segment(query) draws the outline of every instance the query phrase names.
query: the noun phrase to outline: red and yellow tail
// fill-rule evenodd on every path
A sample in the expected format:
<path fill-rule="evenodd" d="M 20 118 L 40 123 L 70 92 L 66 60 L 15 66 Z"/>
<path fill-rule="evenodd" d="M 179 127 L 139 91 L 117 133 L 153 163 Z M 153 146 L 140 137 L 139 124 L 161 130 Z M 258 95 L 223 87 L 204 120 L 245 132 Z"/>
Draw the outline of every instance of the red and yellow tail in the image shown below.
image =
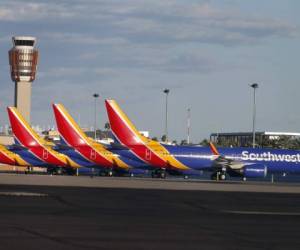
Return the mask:
<path fill-rule="evenodd" d="M 87 136 L 85 134 L 79 126 L 74 120 L 62 104 L 53 104 L 53 108 L 57 125 L 58 130 L 62 138 L 66 143 L 80 152 L 84 156 L 91 161 L 101 166 L 106 167 L 118 167 L 124 169 L 128 169 L 129 166 L 108 150 L 102 145 L 96 142 Z"/>
<path fill-rule="evenodd" d="M 32 154 L 47 163 L 59 166 L 73 166 L 78 167 L 78 164 L 69 163 L 69 158 L 53 150 L 52 147 L 54 144 L 45 140 L 36 133 L 30 126 L 27 121 L 26 121 L 15 107 L 8 107 L 7 109 L 11 126 L 15 139 L 23 146 L 29 149 Z"/>
<path fill-rule="evenodd" d="M 175 157 L 171 155 L 165 147 L 158 142 L 147 138 L 140 134 L 139 132 L 114 100 L 106 100 L 105 102 L 108 115 L 112 131 L 115 136 L 119 141 L 121 143 L 127 147 L 138 157 L 145 162 L 152 166 L 163 168 L 171 167 L 180 170 L 185 170 L 190 169 L 182 163 L 178 161 Z"/>
<path fill-rule="evenodd" d="M 39 146 L 42 144 L 47 144 L 47 142 L 36 133 L 30 126 L 27 121 L 26 121 L 15 107 L 8 107 L 7 109 L 11 126 L 13 134 L 14 134 L 15 138 L 18 142 L 24 146 L 29 148 L 32 147 Z"/>
<path fill-rule="evenodd" d="M 213 154 L 214 155 L 219 156 L 220 154 L 215 146 L 212 142 L 209 142 L 209 146 L 211 151 Z"/>
<path fill-rule="evenodd" d="M 78 125 L 67 111 L 62 104 L 53 104 L 53 108 L 58 130 L 64 141 L 71 146 L 75 147 L 80 146 L 86 145 L 89 141 L 89 139 L 84 133 Z"/>
<path fill-rule="evenodd" d="M 116 138 L 123 144 L 127 146 L 134 145 L 139 145 L 144 144 L 150 141 L 150 140 L 145 137 L 139 133 L 139 132 L 131 122 L 126 115 L 120 108 L 116 102 L 115 100 L 106 100 L 105 102 L 108 116 L 110 123 L 111 129 Z"/>

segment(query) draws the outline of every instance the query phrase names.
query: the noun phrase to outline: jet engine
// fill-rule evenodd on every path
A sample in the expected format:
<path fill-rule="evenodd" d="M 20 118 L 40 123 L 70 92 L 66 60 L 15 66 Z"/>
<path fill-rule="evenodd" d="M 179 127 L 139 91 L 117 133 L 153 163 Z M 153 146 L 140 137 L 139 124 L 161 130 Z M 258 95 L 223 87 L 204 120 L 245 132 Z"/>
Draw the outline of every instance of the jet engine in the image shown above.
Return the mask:
<path fill-rule="evenodd" d="M 241 173 L 244 177 L 249 178 L 247 177 L 253 178 L 262 177 L 266 177 L 267 173 L 267 167 L 265 165 L 257 164 L 253 164 L 249 165 L 246 165 L 241 169 Z"/>

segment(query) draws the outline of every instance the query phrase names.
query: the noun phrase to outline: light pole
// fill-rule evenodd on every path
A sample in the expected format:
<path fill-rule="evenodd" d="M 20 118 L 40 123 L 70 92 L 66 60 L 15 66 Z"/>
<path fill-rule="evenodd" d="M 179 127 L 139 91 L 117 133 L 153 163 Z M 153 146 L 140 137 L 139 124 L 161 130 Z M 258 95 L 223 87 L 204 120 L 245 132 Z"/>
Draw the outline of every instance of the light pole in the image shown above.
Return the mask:
<path fill-rule="evenodd" d="M 168 95 L 170 91 L 169 89 L 164 89 L 163 91 L 166 95 L 166 99 L 165 114 L 165 133 L 166 141 L 168 141 Z"/>
<path fill-rule="evenodd" d="M 260 86 L 256 83 L 254 83 L 249 86 L 252 88 L 253 88 L 253 125 L 252 123 L 253 127 L 253 138 L 252 147 L 255 148 L 255 133 L 256 117 L 256 89 Z"/>
<path fill-rule="evenodd" d="M 96 111 L 97 99 L 99 96 L 99 94 L 98 93 L 94 93 L 93 96 L 95 98 L 94 101 L 94 138 L 96 141 Z"/>
<path fill-rule="evenodd" d="M 187 144 L 191 143 L 190 142 L 190 124 L 191 126 L 190 120 L 191 116 L 190 115 L 191 110 L 189 107 L 187 110 Z"/>

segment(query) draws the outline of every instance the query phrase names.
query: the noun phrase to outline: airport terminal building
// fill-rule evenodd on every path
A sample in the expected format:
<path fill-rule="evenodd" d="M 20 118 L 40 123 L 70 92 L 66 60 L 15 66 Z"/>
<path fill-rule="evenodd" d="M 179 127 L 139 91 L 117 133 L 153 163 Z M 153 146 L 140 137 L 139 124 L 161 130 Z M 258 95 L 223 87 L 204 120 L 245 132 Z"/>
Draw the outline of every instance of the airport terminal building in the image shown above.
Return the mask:
<path fill-rule="evenodd" d="M 210 136 L 210 141 L 214 142 L 216 144 L 225 146 L 244 147 L 251 147 L 252 145 L 253 136 L 253 132 L 232 132 L 228 133 L 212 133 Z M 256 140 L 256 144 L 259 148 L 260 147 L 266 146 L 266 143 L 274 141 L 279 141 L 279 140 L 284 138 L 295 139 L 300 139 L 300 133 L 292 132 L 281 132 L 259 131 L 255 133 Z"/>

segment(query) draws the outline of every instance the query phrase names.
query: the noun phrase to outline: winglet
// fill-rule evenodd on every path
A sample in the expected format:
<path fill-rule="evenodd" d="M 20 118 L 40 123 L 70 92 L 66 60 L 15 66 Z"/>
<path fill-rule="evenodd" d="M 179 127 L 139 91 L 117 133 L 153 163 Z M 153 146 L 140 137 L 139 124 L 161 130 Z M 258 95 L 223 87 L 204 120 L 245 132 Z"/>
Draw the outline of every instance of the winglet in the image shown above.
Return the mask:
<path fill-rule="evenodd" d="M 71 146 L 75 147 L 78 146 L 82 145 L 86 145 L 88 141 L 88 138 L 72 117 L 64 107 L 62 104 L 52 104 L 53 108 L 58 130 L 63 139 Z"/>
<path fill-rule="evenodd" d="M 209 142 L 209 146 L 211 150 L 214 155 L 218 155 L 219 157 L 220 154 L 215 146 L 212 142 Z"/>
<path fill-rule="evenodd" d="M 18 141 L 20 143 L 24 146 L 27 147 L 31 147 L 38 146 L 42 144 L 46 143 L 43 139 L 39 137 L 37 133 L 33 130 L 17 109 L 18 108 L 12 107 L 7 107 L 8 114 L 12 130 L 15 137 Z"/>
<path fill-rule="evenodd" d="M 106 108 L 109 120 L 111 127 L 113 133 L 116 137 L 122 144 L 127 146 L 132 145 L 140 145 L 145 139 L 138 131 L 118 105 L 116 101 L 114 100 L 105 100 Z"/>

